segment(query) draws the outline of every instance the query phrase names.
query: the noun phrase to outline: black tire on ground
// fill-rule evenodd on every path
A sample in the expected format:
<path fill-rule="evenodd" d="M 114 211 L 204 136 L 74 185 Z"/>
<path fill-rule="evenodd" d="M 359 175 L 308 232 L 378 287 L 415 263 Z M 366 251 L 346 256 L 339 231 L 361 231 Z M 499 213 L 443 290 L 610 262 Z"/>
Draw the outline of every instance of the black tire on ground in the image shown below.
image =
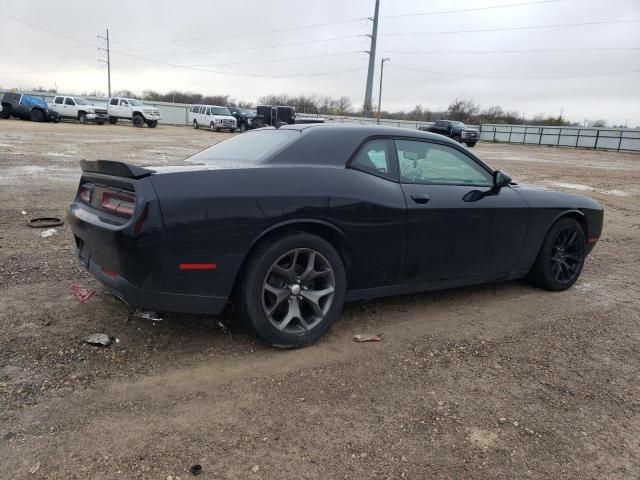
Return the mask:
<path fill-rule="evenodd" d="M 197 121 L 197 120 L 194 119 L 193 124 L 193 128 L 195 129 L 199 129 L 199 125 Z"/>
<path fill-rule="evenodd" d="M 96 122 L 98 126 L 99 125 L 104 125 L 105 122 L 101 120 L 100 120 Z"/>
<path fill-rule="evenodd" d="M 478 142 L 467 142 L 466 145 L 471 148 L 473 148 L 476 144 Z"/>
<path fill-rule="evenodd" d="M 157 125 L 157 120 L 149 120 L 151 121 L 147 121 L 147 123 L 148 127 L 153 128 L 155 128 Z"/>
<path fill-rule="evenodd" d="M 114 125 L 118 122 L 118 118 L 110 117 L 108 119 L 109 124 Z"/>
<path fill-rule="evenodd" d="M 0 113 L 0 118 L 5 119 L 9 119 L 11 115 L 11 112 L 9 108 L 7 107 L 3 107 L 3 109 Z"/>
<path fill-rule="evenodd" d="M 240 133 L 242 133 L 246 132 L 247 129 L 245 123 L 243 123 L 245 122 L 241 123 L 240 128 L 239 126 Z"/>
<path fill-rule="evenodd" d="M 235 133 L 237 129 L 235 128 L 231 128 L 230 131 L 230 133 Z"/>
<path fill-rule="evenodd" d="M 211 122 L 209 127 L 210 131 L 215 132 L 216 130 L 214 122 Z"/>
<path fill-rule="evenodd" d="M 273 346 L 281 348 L 299 348 L 315 342 L 327 332 L 341 312 L 346 289 L 346 276 L 342 260 L 330 243 L 317 236 L 300 232 L 275 238 L 262 244 L 250 256 L 239 281 L 239 311 L 244 321 L 253 328 L 260 339 Z"/>
<path fill-rule="evenodd" d="M 575 218 L 565 217 L 560 219 L 552 226 L 547 235 L 538 256 L 527 277 L 530 283 L 537 287 L 553 291 L 565 290 L 573 286 L 579 277 L 583 267 L 586 255 L 586 237 L 582 226 Z"/>
<path fill-rule="evenodd" d="M 36 122 L 42 122 L 44 119 L 44 113 L 40 110 L 35 109 L 30 112 L 30 120 Z"/>
<path fill-rule="evenodd" d="M 82 112 L 81 112 L 78 117 L 79 122 L 82 124 L 86 124 L 87 122 L 87 117 L 86 113 Z"/>
<path fill-rule="evenodd" d="M 138 114 L 134 114 L 132 118 L 132 123 L 134 127 L 136 127 L 140 128 L 144 126 L 144 118 L 142 115 Z"/>

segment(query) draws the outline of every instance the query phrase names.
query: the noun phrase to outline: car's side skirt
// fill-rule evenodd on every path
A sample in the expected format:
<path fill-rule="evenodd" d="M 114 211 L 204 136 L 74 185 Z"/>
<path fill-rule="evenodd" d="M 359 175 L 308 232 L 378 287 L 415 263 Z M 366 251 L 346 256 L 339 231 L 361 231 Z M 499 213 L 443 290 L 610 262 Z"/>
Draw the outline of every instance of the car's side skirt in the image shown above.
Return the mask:
<path fill-rule="evenodd" d="M 392 296 L 406 294 L 439 290 L 458 287 L 489 283 L 508 281 L 523 278 L 528 272 L 528 270 L 521 270 L 508 273 L 495 274 L 464 278 L 460 278 L 420 283 L 392 285 L 388 286 L 365 289 L 353 290 L 348 291 L 346 295 L 345 301 L 349 301 L 364 300 Z"/>

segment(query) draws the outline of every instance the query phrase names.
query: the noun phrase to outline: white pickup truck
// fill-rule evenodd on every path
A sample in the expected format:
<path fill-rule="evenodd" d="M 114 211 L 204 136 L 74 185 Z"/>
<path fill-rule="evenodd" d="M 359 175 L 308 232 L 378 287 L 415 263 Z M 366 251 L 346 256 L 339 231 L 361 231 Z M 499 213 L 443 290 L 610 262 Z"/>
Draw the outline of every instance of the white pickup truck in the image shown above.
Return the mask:
<path fill-rule="evenodd" d="M 142 101 L 135 99 L 120 97 L 113 97 L 109 99 L 107 107 L 109 120 L 109 124 L 116 124 L 119 119 L 130 120 L 135 127 L 142 127 L 145 123 L 152 128 L 156 127 L 161 117 L 159 109 L 149 106 L 145 106 Z"/>
<path fill-rule="evenodd" d="M 55 111 L 62 118 L 71 118 L 76 119 L 81 123 L 94 122 L 100 125 L 104 124 L 107 119 L 107 108 L 103 105 L 95 105 L 85 99 L 80 97 L 62 96 L 56 96 L 52 102 L 48 104 L 49 109 Z"/>

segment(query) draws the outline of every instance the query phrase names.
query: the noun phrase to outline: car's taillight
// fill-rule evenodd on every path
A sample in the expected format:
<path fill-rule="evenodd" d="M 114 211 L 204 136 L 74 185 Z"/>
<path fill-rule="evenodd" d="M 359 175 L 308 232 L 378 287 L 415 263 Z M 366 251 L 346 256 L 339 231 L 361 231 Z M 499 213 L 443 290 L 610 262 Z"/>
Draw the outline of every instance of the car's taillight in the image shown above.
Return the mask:
<path fill-rule="evenodd" d="M 135 198 L 136 197 L 119 192 L 106 191 L 102 193 L 101 206 L 104 210 L 106 210 L 124 217 L 130 217 L 133 215 L 135 206 Z"/>
<path fill-rule="evenodd" d="M 93 190 L 92 186 L 87 184 L 83 184 L 80 188 L 80 197 L 83 202 L 87 204 L 90 204 Z"/>

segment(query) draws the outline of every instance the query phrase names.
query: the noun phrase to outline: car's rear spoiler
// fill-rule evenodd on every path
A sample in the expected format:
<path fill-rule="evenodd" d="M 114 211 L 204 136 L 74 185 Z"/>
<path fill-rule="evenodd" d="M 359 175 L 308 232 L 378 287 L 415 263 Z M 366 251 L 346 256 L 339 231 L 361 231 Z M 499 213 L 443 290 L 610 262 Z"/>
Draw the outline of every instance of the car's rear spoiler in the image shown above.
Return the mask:
<path fill-rule="evenodd" d="M 145 177 L 155 172 L 156 171 L 146 168 L 140 167 L 123 162 L 107 160 L 101 160 L 93 161 L 81 160 L 80 163 L 82 171 L 85 172 L 96 173 L 127 178 L 138 179 Z"/>

